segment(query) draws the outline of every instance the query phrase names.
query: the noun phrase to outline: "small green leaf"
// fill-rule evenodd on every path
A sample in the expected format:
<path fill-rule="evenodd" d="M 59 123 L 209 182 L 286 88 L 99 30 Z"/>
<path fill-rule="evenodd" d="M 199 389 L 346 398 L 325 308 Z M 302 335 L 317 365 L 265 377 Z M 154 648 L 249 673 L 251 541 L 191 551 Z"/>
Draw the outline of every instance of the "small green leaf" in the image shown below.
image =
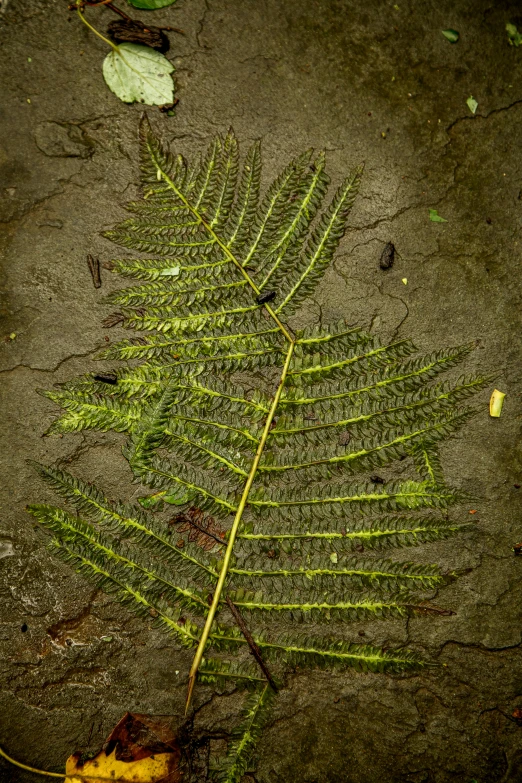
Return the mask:
<path fill-rule="evenodd" d="M 508 41 L 510 45 L 517 47 L 522 44 L 522 34 L 519 33 L 517 27 L 511 23 L 507 23 L 505 28 L 507 32 L 508 36 Z"/>
<path fill-rule="evenodd" d="M 162 496 L 163 501 L 171 505 L 183 505 L 190 501 L 192 495 L 188 493 L 181 495 L 175 495 L 171 494 Z"/>
<path fill-rule="evenodd" d="M 113 638 L 112 636 L 102 636 L 101 638 L 100 636 L 100 640 L 104 642 L 111 642 Z"/>
<path fill-rule="evenodd" d="M 472 97 L 474 96 L 470 96 L 467 100 L 466 102 L 470 110 L 473 114 L 475 114 L 478 107 L 478 102 Z"/>
<path fill-rule="evenodd" d="M 138 502 L 142 508 L 148 509 L 153 507 L 164 500 L 165 491 L 162 491 L 149 496 L 141 497 L 137 498 Z"/>
<path fill-rule="evenodd" d="M 161 269 L 160 276 L 168 276 L 166 277 L 174 276 L 178 276 L 180 272 L 180 269 L 179 264 L 178 266 L 166 268 L 162 270 Z"/>
<path fill-rule="evenodd" d="M 106 57 L 103 64 L 103 74 L 108 87 L 124 102 L 128 103 L 139 102 L 151 105 L 161 105 L 173 103 L 173 83 L 170 74 L 175 70 L 170 62 L 160 53 L 148 47 L 130 43 L 123 43 L 113 49 Z"/>
<path fill-rule="evenodd" d="M 429 219 L 433 222 L 439 223 L 448 222 L 448 221 L 439 215 L 437 210 L 429 208 Z"/>
<path fill-rule="evenodd" d="M 451 43 L 456 43 L 459 39 L 460 35 L 459 32 L 453 29 L 449 28 L 450 29 L 443 30 L 441 31 L 444 37 Z"/>
<path fill-rule="evenodd" d="M 338 560 L 338 556 L 337 553 L 334 552 L 330 554 L 330 559 L 332 563 L 337 564 Z"/>
<path fill-rule="evenodd" d="M 173 4 L 176 0 L 127 0 L 131 5 L 137 8 L 148 10 L 153 10 L 168 6 Z"/>

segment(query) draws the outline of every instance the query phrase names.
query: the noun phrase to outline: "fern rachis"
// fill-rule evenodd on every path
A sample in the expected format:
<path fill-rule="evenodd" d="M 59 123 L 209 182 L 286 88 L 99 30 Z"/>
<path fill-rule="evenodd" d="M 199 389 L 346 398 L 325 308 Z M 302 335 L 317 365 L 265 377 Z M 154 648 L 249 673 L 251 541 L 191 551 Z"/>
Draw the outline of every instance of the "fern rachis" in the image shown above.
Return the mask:
<path fill-rule="evenodd" d="M 361 168 L 348 177 L 325 207 L 328 185 L 324 157 L 306 153 L 293 160 L 260 197 L 260 145 L 253 144 L 239 173 L 237 142 L 232 133 L 213 141 L 203 162 L 191 166 L 165 152 L 144 120 L 140 137 L 144 199 L 128 206 L 134 215 L 106 235 L 113 241 L 150 256 L 114 260 L 111 269 L 135 283 L 108 297 L 120 310 L 112 320 L 146 334 L 111 345 L 99 358 L 139 363 L 111 369 L 111 383 L 91 374 L 45 394 L 65 410 L 50 431 L 112 430 L 127 433 L 125 453 L 136 479 L 151 489 L 141 508 L 110 503 L 97 489 L 56 469 L 39 467 L 40 473 L 79 512 L 80 518 L 48 506 L 32 506 L 31 511 L 52 534 L 54 551 L 137 612 L 150 616 L 182 645 L 197 648 L 189 677 L 188 704 L 196 679 L 220 685 L 230 680 L 257 688 L 245 714 L 245 731 L 221 780 L 237 780 L 264 710 L 266 687 L 260 672 L 242 660 L 248 643 L 227 614 L 226 597 L 241 611 L 262 654 L 280 671 L 283 659 L 293 665 L 354 667 L 363 670 L 399 672 L 423 664 L 417 655 L 407 651 L 386 651 L 342 641 L 337 623 L 357 618 L 405 615 L 419 606 L 420 592 L 435 589 L 454 577 L 432 566 L 381 558 L 380 551 L 446 538 L 467 527 L 447 519 L 446 509 L 459 500 L 459 493 L 444 484 L 436 447 L 466 422 L 471 412 L 461 404 L 484 384 L 476 378 L 440 383 L 437 377 L 462 361 L 469 348 L 453 348 L 423 357 L 408 340 L 381 346 L 374 337 L 344 325 L 293 332 L 287 320 L 320 281 L 343 235 L 361 176 Z M 200 548 L 189 536 L 175 542 L 174 527 L 160 512 L 173 505 L 198 514 L 226 533 Z M 371 470 L 407 456 L 412 458 L 418 477 L 377 485 L 370 480 Z M 281 629 L 288 618 L 304 623 L 322 621 L 331 625 L 331 637 L 310 637 Z M 251 372 L 253 391 L 239 389 L 232 374 Z M 203 658 L 209 649 L 235 658 Z M 260 305 L 258 298 L 275 291 L 275 299 Z"/>

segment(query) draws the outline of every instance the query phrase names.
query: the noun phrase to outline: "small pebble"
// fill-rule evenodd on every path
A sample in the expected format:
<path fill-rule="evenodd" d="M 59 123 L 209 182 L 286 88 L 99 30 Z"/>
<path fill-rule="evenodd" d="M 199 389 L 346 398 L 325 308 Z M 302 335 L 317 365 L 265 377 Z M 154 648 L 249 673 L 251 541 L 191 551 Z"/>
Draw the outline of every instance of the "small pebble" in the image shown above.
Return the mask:
<path fill-rule="evenodd" d="M 395 257 L 395 247 L 392 242 L 388 242 L 385 246 L 382 252 L 379 265 L 382 270 L 386 270 L 391 269 L 394 263 Z"/>

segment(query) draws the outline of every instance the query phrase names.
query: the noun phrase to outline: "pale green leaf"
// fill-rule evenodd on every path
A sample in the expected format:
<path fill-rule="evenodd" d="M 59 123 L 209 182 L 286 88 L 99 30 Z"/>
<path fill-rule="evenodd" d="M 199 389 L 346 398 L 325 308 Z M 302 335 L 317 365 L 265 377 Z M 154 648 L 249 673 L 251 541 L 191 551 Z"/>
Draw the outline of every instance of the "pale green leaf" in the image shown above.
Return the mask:
<path fill-rule="evenodd" d="M 450 28 L 449 29 L 443 30 L 441 31 L 443 36 L 451 43 L 456 43 L 459 39 L 460 36 L 458 31 Z"/>
<path fill-rule="evenodd" d="M 162 502 L 166 492 L 162 491 L 152 495 L 144 497 L 138 497 L 137 500 L 140 505 L 145 509 L 152 508 Z"/>
<path fill-rule="evenodd" d="M 448 221 L 439 215 L 437 210 L 429 208 L 429 219 L 433 222 L 441 223 L 445 222 L 449 222 Z"/>
<path fill-rule="evenodd" d="M 511 23 L 507 23 L 505 28 L 507 32 L 508 36 L 508 41 L 510 45 L 518 47 L 522 42 L 522 34 L 519 33 L 517 27 Z"/>
<path fill-rule="evenodd" d="M 170 62 L 160 53 L 148 47 L 130 43 L 123 43 L 113 49 L 106 57 L 103 64 L 103 74 L 108 87 L 124 102 L 128 103 L 139 102 L 151 105 L 161 105 L 173 103 L 173 82 L 170 76 L 174 69 Z"/>
<path fill-rule="evenodd" d="M 162 499 L 166 503 L 170 505 L 183 505 L 190 501 L 191 497 L 190 493 L 184 493 L 179 496 L 172 494 L 168 494 L 164 495 Z"/>
<path fill-rule="evenodd" d="M 466 102 L 470 110 L 473 114 L 475 114 L 478 107 L 478 102 L 472 97 L 474 96 L 470 96 L 467 100 Z"/>

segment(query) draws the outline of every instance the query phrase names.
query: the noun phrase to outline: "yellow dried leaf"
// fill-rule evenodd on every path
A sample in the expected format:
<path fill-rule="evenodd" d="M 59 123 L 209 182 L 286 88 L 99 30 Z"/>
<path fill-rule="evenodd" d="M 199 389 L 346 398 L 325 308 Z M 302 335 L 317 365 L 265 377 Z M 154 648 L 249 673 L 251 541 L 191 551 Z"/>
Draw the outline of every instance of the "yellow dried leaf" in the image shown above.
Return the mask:
<path fill-rule="evenodd" d="M 66 777 L 64 783 L 105 783 L 110 780 L 114 783 L 180 783 L 182 776 L 180 765 L 181 754 L 176 737 L 170 729 L 169 720 L 164 716 L 157 717 L 132 713 L 126 713 L 112 731 L 100 752 L 93 759 L 83 759 L 82 754 L 78 752 L 69 757 L 66 763 Z"/>
<path fill-rule="evenodd" d="M 54 773 L 26 765 L 11 757 L 0 747 L 0 756 L 15 766 L 46 777 L 60 778 L 65 783 L 181 783 L 183 775 L 180 764 L 181 752 L 176 736 L 171 730 L 169 717 L 126 713 L 113 730 L 105 742 L 102 750 L 93 758 L 84 760 L 82 755 L 79 751 L 68 758 L 65 773 Z"/>
<path fill-rule="evenodd" d="M 504 399 L 506 395 L 499 390 L 495 389 L 492 394 L 490 400 L 489 411 L 491 417 L 500 417 L 503 405 Z"/>
<path fill-rule="evenodd" d="M 163 753 L 129 762 L 116 759 L 116 749 L 108 757 L 103 750 L 94 758 L 81 763 L 77 754 L 72 755 L 66 762 L 66 774 L 65 783 L 86 783 L 86 779 L 91 783 L 105 783 L 110 780 L 116 783 L 157 783 L 180 779 L 172 776 L 172 764 L 174 753 Z"/>

